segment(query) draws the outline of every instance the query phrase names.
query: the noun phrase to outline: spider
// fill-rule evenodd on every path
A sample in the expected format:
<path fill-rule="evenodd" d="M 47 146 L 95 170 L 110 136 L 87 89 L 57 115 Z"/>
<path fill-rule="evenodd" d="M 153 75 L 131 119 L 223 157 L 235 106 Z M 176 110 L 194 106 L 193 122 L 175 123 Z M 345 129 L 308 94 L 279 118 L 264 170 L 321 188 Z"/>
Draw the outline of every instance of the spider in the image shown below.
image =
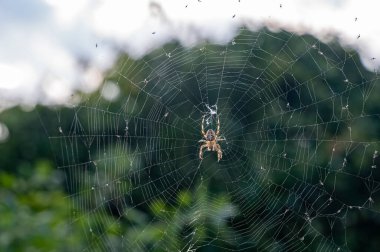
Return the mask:
<path fill-rule="evenodd" d="M 208 129 L 206 133 L 204 130 L 204 120 L 205 116 L 203 116 L 201 128 L 201 132 L 204 138 L 204 139 L 199 140 L 199 142 L 205 143 L 201 145 L 199 153 L 199 157 L 202 161 L 203 157 L 203 150 L 205 147 L 209 151 L 217 151 L 218 155 L 218 163 L 222 158 L 222 150 L 219 144 L 218 145 L 218 141 L 224 141 L 225 139 L 219 137 L 220 131 L 220 123 L 219 118 L 218 116 L 217 124 L 217 128 L 216 133 L 213 129 Z"/>

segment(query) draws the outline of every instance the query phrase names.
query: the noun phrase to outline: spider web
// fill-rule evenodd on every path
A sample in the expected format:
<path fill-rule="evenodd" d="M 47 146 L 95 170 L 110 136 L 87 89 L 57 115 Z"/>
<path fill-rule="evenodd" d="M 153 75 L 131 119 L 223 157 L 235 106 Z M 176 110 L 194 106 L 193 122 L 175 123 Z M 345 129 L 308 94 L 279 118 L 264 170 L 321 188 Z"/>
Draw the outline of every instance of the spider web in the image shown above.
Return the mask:
<path fill-rule="evenodd" d="M 300 251 L 305 250 L 328 251 L 342 251 L 362 248 L 373 249 L 380 221 L 379 166 L 379 78 L 376 73 L 365 70 L 355 52 L 343 49 L 337 43 L 325 44 L 310 36 L 299 36 L 288 32 L 272 33 L 266 30 L 251 32 L 242 27 L 238 36 L 227 45 L 202 44 L 190 49 L 184 48 L 178 44 L 169 44 L 137 61 L 122 55 L 116 69 L 107 76 L 103 90 L 85 99 L 81 104 L 59 111 L 57 131 L 50 136 L 59 167 L 66 175 L 66 186 L 72 201 L 72 224 L 79 222 L 88 243 L 83 251 L 205 251 L 212 248 L 218 250 Z M 223 158 L 217 163 L 217 152 L 205 151 L 203 161 L 198 158 L 201 136 L 201 122 L 204 115 L 206 120 L 205 129 L 216 129 L 216 117 L 220 118 L 221 130 Z M 108 84 L 119 90 L 119 96 L 111 101 L 107 100 L 104 91 Z"/>

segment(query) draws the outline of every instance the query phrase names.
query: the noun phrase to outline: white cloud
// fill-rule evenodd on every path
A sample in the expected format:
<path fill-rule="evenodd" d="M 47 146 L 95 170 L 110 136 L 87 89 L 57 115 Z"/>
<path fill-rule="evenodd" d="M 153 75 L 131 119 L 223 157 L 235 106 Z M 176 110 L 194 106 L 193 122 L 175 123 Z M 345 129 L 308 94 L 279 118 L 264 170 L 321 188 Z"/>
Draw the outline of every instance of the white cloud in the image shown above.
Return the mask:
<path fill-rule="evenodd" d="M 19 88 L 25 84 L 23 83 L 31 82 L 35 82 L 37 78 L 36 72 L 34 70 L 31 66 L 23 62 L 17 62 L 12 64 L 1 62 L 0 63 L 0 88 L 6 90 L 10 90 Z"/>
<path fill-rule="evenodd" d="M 107 100 L 109 101 L 113 101 L 117 99 L 120 93 L 120 89 L 118 85 L 113 82 L 109 81 L 107 82 L 106 82 L 101 91 L 101 95 Z"/>
<path fill-rule="evenodd" d="M 334 37 L 344 45 L 358 50 L 367 69 L 377 69 L 380 63 L 380 28 L 377 24 L 377 13 L 380 6 L 380 2 L 368 0 L 359 1 L 351 0 L 346 1 L 334 0 L 315 1 L 307 0 L 281 1 L 253 1 L 245 0 L 237 1 L 203 0 L 199 1 L 163 0 L 150 1 L 146 0 L 133 1 L 117 0 L 97 1 L 83 0 L 77 1 L 29 0 L 15 1 L 7 0 L 0 2 L 0 28 L 2 35 L 0 42 L 0 108 L 20 104 L 34 105 L 36 103 L 48 104 L 65 102 L 75 90 L 90 92 L 96 89 L 102 81 L 102 73 L 114 63 L 117 52 L 114 48 L 123 49 L 132 56 L 139 57 L 170 41 L 177 40 L 186 46 L 193 46 L 206 40 L 218 43 L 225 43 L 231 40 L 240 26 L 245 25 L 255 30 L 265 26 L 275 30 L 283 29 L 300 34 L 308 33 L 323 40 Z M 374 57 L 379 59 L 370 60 Z"/>

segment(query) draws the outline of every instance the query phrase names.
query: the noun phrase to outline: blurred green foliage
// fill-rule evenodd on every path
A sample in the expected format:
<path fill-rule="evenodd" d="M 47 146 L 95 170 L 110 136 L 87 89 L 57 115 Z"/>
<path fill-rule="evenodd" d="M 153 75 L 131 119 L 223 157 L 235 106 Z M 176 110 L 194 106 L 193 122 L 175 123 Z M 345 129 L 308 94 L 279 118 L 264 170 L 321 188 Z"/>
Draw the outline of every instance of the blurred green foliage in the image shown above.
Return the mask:
<path fill-rule="evenodd" d="M 206 44 L 188 50 L 177 44 L 166 45 L 137 61 L 123 55 L 106 79 L 116 83 L 120 90 L 119 98 L 113 101 L 104 100 L 100 90 L 90 95 L 81 94 L 82 103 L 69 108 L 52 108 L 40 107 L 29 113 L 16 108 L 0 113 L 0 121 L 8 126 L 11 135 L 8 141 L 0 144 L 0 251 L 192 251 L 254 250 L 267 251 L 300 250 L 362 250 L 375 251 L 379 244 L 380 217 L 379 170 L 371 167 L 379 165 L 379 160 L 373 156 L 379 148 L 380 124 L 379 83 L 377 75 L 364 69 L 356 53 L 344 50 L 337 44 L 326 45 L 309 36 L 299 37 L 285 32 L 274 34 L 267 31 L 252 33 L 243 29 L 232 45 L 225 46 Z M 213 154 L 206 154 L 201 165 L 197 157 L 202 112 L 217 102 L 222 124 L 222 134 L 228 141 L 222 145 L 225 157 L 218 164 Z"/>
<path fill-rule="evenodd" d="M 32 165 L 28 175 L 11 173 L 2 170 L 0 173 L 0 196 L 1 200 L 0 209 L 0 251 L 78 251 L 82 249 L 84 240 L 78 225 L 69 225 L 69 214 L 67 205 L 70 200 L 62 190 L 62 184 L 61 177 L 50 161 L 46 160 L 38 160 Z"/>

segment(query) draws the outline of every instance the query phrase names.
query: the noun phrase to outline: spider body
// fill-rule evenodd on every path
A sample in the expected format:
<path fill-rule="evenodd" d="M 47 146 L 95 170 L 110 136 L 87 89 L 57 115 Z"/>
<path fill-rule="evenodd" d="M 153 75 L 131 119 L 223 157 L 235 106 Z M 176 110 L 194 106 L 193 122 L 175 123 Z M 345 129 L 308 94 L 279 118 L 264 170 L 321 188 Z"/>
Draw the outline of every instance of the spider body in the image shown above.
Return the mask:
<path fill-rule="evenodd" d="M 199 154 L 199 158 L 203 160 L 203 149 L 207 148 L 207 151 L 216 151 L 218 154 L 218 163 L 222 157 L 222 150 L 219 144 L 218 145 L 218 141 L 222 141 L 226 139 L 224 139 L 219 137 L 220 131 L 220 123 L 219 118 L 218 116 L 217 124 L 217 128 L 216 133 L 213 129 L 208 129 L 205 133 L 204 126 L 204 116 L 202 120 L 201 131 L 202 135 L 204 139 L 201 139 L 199 142 L 203 143 L 200 148 Z"/>
<path fill-rule="evenodd" d="M 211 129 L 210 129 L 206 132 L 206 136 L 205 137 L 207 141 L 214 141 L 216 137 L 215 134 L 215 132 Z"/>

